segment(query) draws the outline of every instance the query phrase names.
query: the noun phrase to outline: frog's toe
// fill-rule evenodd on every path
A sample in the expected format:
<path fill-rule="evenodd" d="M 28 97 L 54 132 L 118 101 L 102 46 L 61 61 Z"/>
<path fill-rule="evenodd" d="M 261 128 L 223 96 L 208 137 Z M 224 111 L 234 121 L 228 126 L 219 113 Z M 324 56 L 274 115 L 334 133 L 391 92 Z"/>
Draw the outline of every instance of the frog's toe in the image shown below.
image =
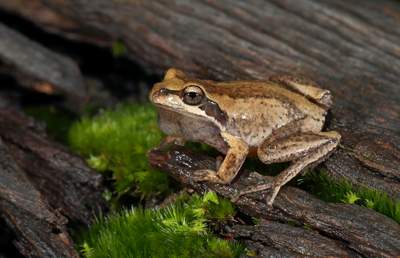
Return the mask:
<path fill-rule="evenodd" d="M 231 199 L 232 202 L 236 202 L 241 196 L 257 192 L 259 192 L 271 189 L 272 188 L 272 184 L 270 183 L 266 183 L 268 184 L 263 184 L 247 188 L 242 190 L 234 196 Z"/>
<path fill-rule="evenodd" d="M 212 170 L 204 169 L 202 170 L 197 170 L 192 173 L 191 177 L 193 181 L 199 182 L 204 181 L 216 183 L 221 183 L 221 179 L 218 177 L 216 172 Z"/>

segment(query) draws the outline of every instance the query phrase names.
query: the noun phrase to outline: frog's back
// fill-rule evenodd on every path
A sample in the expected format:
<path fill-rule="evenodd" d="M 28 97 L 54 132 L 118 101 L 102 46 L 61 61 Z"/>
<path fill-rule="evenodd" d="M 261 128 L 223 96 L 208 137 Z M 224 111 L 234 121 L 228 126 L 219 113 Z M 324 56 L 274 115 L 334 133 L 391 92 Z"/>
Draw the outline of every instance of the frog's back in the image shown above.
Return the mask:
<path fill-rule="evenodd" d="M 289 90 L 272 82 L 236 81 L 219 83 L 207 87 L 207 92 L 211 94 L 216 100 L 222 110 L 229 114 L 226 128 L 233 134 L 242 137 L 250 146 L 258 146 L 275 131 L 288 125 L 295 124 L 299 127 L 299 130 L 309 131 L 320 131 L 323 125 L 326 110 L 312 102 L 300 94 Z M 298 121 L 305 121 L 305 123 L 295 123 Z"/>
<path fill-rule="evenodd" d="M 285 99 L 285 101 L 290 101 L 297 104 L 298 106 L 317 105 L 319 104 L 312 99 L 308 98 L 303 94 L 299 91 L 296 91 L 275 82 L 271 81 L 232 81 L 230 82 L 222 82 L 216 83 L 212 85 L 207 86 L 207 91 L 213 94 L 218 94 L 232 97 L 233 98 L 276 98 Z"/>

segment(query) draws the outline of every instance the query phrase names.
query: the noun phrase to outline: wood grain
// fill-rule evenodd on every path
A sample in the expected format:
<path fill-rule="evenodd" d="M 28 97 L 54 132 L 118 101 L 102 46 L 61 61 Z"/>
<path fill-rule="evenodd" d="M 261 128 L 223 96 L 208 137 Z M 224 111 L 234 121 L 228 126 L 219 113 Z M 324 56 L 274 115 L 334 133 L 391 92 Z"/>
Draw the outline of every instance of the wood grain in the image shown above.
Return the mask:
<path fill-rule="evenodd" d="M 10 154 L 8 149 L 0 137 L 0 169 L 1 173 L 0 180 L 0 216 L 4 219 L 15 234 L 17 239 L 15 242 L 17 248 L 25 257 L 78 257 L 68 233 L 65 225 L 67 221 L 65 217 L 50 207 L 48 203 L 32 184 Z"/>
<path fill-rule="evenodd" d="M 7 145 L 8 153 L 12 156 L 14 161 L 34 185 L 36 189 L 40 191 L 51 205 L 69 219 L 73 221 L 87 225 L 94 219 L 94 215 L 104 209 L 105 205 L 105 201 L 101 196 L 103 189 L 101 175 L 89 168 L 82 158 L 70 153 L 65 147 L 49 139 L 44 132 L 33 119 L 13 109 L 0 109 L 0 139 Z"/>
<path fill-rule="evenodd" d="M 243 79 L 265 79 L 274 74 L 302 75 L 314 80 L 323 87 L 331 90 L 335 99 L 327 128 L 340 131 L 343 135 L 342 148 L 324 164 L 332 176 L 348 178 L 351 182 L 388 192 L 394 198 L 400 198 L 399 170 L 400 166 L 400 96 L 399 85 L 400 63 L 400 2 L 392 0 L 375 1 L 317 0 L 279 0 L 231 1 L 227 0 L 179 1 L 156 0 L 152 1 L 127 0 L 117 1 L 102 0 L 92 1 L 77 0 L 63 1 L 37 0 L 22 0 L 18 1 L 0 1 L 0 8 L 22 15 L 47 30 L 71 38 L 109 46 L 118 39 L 125 43 L 130 57 L 151 72 L 160 74 L 168 67 L 175 66 L 201 78 L 224 80 Z"/>
<path fill-rule="evenodd" d="M 81 73 L 77 64 L 70 58 L 52 51 L 28 38 L 14 30 L 0 23 L 0 57 L 0 72 L 11 75 L 23 86 L 29 89 L 51 95 L 64 95 L 71 104 L 69 107 L 73 107 L 74 110 L 78 110 L 82 105 L 87 97 L 87 93 Z"/>

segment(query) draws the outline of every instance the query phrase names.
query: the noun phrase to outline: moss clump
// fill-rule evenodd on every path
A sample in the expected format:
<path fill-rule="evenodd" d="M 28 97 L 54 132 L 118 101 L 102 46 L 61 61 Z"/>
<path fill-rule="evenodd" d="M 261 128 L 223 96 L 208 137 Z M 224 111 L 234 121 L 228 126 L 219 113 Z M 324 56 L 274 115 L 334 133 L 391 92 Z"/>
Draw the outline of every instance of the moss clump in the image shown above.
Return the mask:
<path fill-rule="evenodd" d="M 137 209 L 125 210 L 121 212 L 99 220 L 94 224 L 84 238 L 82 249 L 83 256 L 87 258 L 114 257 L 203 257 L 238 257 L 244 252 L 244 248 L 239 244 L 229 241 L 218 239 L 208 231 L 206 222 L 216 218 L 220 220 L 229 218 L 234 215 L 234 209 L 228 201 L 219 199 L 214 193 L 208 193 L 203 197 L 196 195 L 190 197 L 186 195 L 180 196 L 175 203 L 160 209 Z"/>
<path fill-rule="evenodd" d="M 370 208 L 391 218 L 400 224 L 400 201 L 393 201 L 386 193 L 364 187 L 358 187 L 354 186 L 348 181 L 344 179 L 342 180 L 337 180 L 330 177 L 323 171 L 313 171 L 300 178 L 298 182 L 301 187 L 317 196 L 321 199 L 328 202 L 333 202 L 355 204 L 361 205 Z"/>
<path fill-rule="evenodd" d="M 168 177 L 165 173 L 152 169 L 148 164 L 146 154 L 149 149 L 155 146 L 160 142 L 162 135 L 156 123 L 156 111 L 148 104 L 132 104 L 120 106 L 114 110 L 106 110 L 93 117 L 84 117 L 72 126 L 69 132 L 69 141 L 71 148 L 83 156 L 87 158 L 88 164 L 95 169 L 101 172 L 108 171 L 112 171 L 112 177 L 115 181 L 115 189 L 118 197 L 128 193 L 133 193 L 140 194 L 142 198 L 167 192 L 169 188 Z"/>

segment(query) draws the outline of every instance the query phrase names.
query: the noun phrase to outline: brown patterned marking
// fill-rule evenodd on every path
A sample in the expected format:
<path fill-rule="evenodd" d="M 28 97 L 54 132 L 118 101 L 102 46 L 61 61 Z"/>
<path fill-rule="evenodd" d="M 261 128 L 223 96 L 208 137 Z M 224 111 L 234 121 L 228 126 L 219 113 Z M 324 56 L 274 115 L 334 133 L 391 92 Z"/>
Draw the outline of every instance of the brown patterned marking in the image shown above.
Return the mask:
<path fill-rule="evenodd" d="M 247 99 L 252 97 L 257 98 L 262 98 L 266 97 L 270 94 L 272 98 L 277 98 L 276 94 L 273 92 L 268 92 L 267 88 L 271 85 L 271 88 L 280 87 L 280 86 L 273 82 L 269 81 L 256 81 L 258 80 L 250 81 L 235 81 L 221 82 L 205 80 L 202 80 L 194 78 L 189 78 L 191 79 L 184 82 L 187 84 L 193 84 L 198 85 L 204 88 L 206 92 L 212 95 L 228 96 L 232 98 L 242 98 Z"/>
<path fill-rule="evenodd" d="M 229 167 L 235 167 L 235 165 L 237 157 L 235 154 L 231 153 L 227 159 L 227 161 L 226 166 Z"/>

